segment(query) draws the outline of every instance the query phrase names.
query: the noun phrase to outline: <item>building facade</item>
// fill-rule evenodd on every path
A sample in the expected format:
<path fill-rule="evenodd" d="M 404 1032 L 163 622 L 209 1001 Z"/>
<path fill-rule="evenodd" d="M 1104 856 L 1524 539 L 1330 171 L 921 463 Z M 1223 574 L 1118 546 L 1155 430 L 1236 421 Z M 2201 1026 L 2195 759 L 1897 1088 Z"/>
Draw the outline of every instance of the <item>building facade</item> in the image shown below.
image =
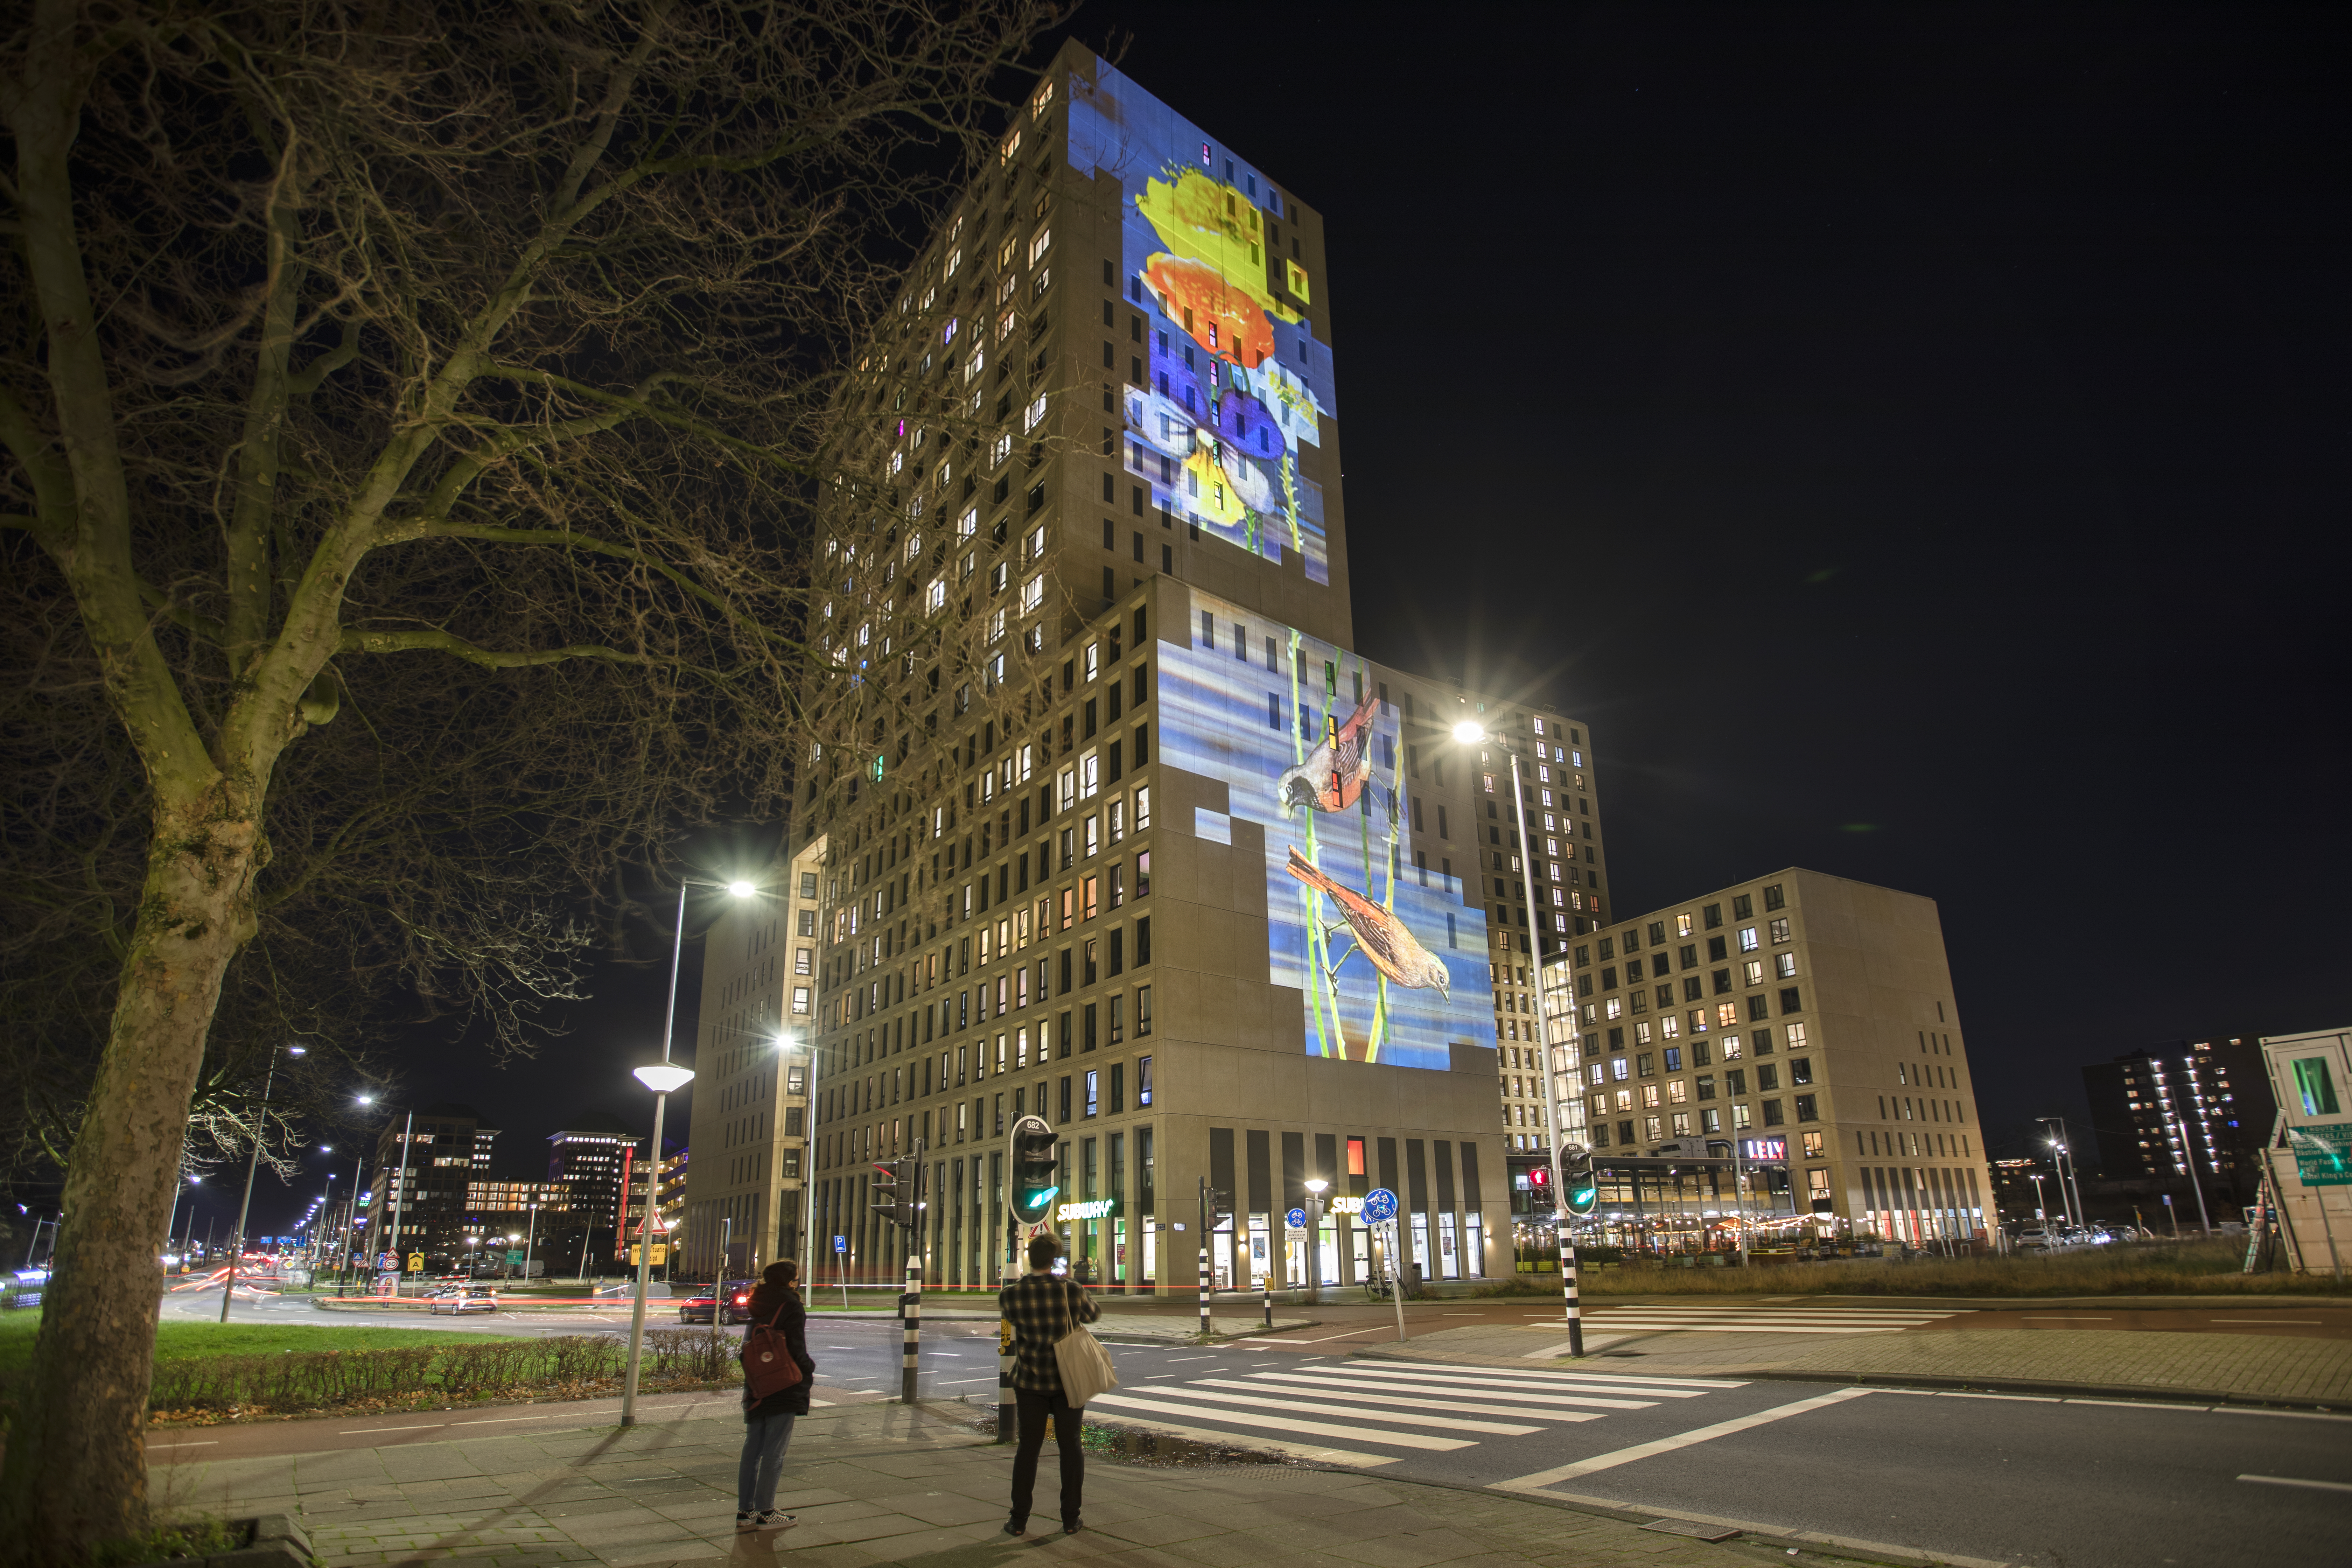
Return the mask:
<path fill-rule="evenodd" d="M 1255 166 L 1080 47 L 1059 54 L 988 170 L 928 246 L 846 399 L 868 439 L 822 537 L 815 636 L 836 672 L 812 700 L 830 740 L 809 758 L 806 813 L 827 836 L 816 962 L 815 1228 L 848 1279 L 892 1279 L 915 1252 L 935 1283 L 992 1286 L 1010 1257 L 1003 1152 L 1013 1121 L 1038 1113 L 1062 1134 L 1066 1199 L 1057 1213 L 1079 1274 L 1113 1291 L 1192 1286 L 1200 1250 L 1225 1281 L 1303 1275 L 1309 1238 L 1285 1224 L 1318 1177 L 1337 1195 L 1315 1244 L 1319 1279 L 1354 1279 L 1370 1256 L 1351 1201 L 1376 1184 L 1400 1193 L 1412 1258 L 1433 1278 L 1493 1273 L 1504 1186 L 1493 1003 L 1503 967 L 1528 990 L 1490 932 L 1484 866 L 1486 800 L 1467 761 L 1417 779 L 1397 680 L 1353 652 L 1322 219 Z M 875 1164 L 919 1153 L 926 1169 L 922 1224 L 911 1237 L 873 1215 Z"/>
<path fill-rule="evenodd" d="M 2135 1051 L 2082 1069 L 2104 1176 L 2116 1180 L 2139 1178 L 2180 1187 L 2193 1179 L 2205 1188 L 2210 1202 L 2231 1206 L 2253 1201 L 2262 1166 L 2260 1152 L 2276 1111 L 2257 1039 L 2223 1037 Z"/>
<path fill-rule="evenodd" d="M 1573 1096 L 1598 1166 L 1628 1170 L 1601 1183 L 1601 1215 L 1613 1241 L 1674 1249 L 1724 1246 L 1743 1207 L 1764 1240 L 1892 1240 L 1912 1245 L 1988 1240 L 1993 1224 L 1993 1189 L 1934 900 L 1795 868 L 1601 927 L 1573 948 L 1575 1044 L 1555 1049 L 1563 1101 Z M 1759 1163 L 1743 1191 L 1711 1169 L 1690 1177 L 1641 1164 L 1644 1159 L 1701 1152 L 1716 1140 L 1738 1143 L 1742 1159 Z M 1671 1174 L 1678 1184 L 1644 1191 L 1642 1183 Z"/>
<path fill-rule="evenodd" d="M 751 1277 L 781 1258 L 805 1258 L 804 1200 L 811 1023 L 815 1013 L 819 890 L 826 847 L 821 837 L 779 864 L 757 898 L 730 903 L 706 937 L 703 983 L 697 1028 L 698 1080 L 689 1125 L 691 1144 L 703 1157 L 685 1163 L 680 1173 L 683 1267 L 701 1277 Z"/>
<path fill-rule="evenodd" d="M 575 1119 L 572 1126 L 549 1135 L 548 1183 L 562 1193 L 568 1225 L 579 1239 L 583 1269 L 621 1251 L 620 1231 L 624 1170 L 642 1152 L 645 1141 L 608 1113 L 594 1112 Z"/>
<path fill-rule="evenodd" d="M 465 1237 L 474 1232 L 470 1224 L 470 1187 L 476 1175 L 488 1173 L 497 1130 L 483 1126 L 475 1109 L 457 1102 L 440 1102 L 391 1116 L 378 1139 L 369 1199 L 361 1208 L 373 1221 L 373 1238 L 362 1244 L 371 1251 L 394 1247 L 404 1256 L 424 1253 L 428 1269 L 441 1268 L 466 1250 Z"/>
<path fill-rule="evenodd" d="M 2263 1037 L 2260 1043 L 2275 1106 L 2273 1129 L 2264 1129 L 2265 1144 L 2288 1264 L 2301 1271 L 2332 1270 L 2340 1279 L 2352 1256 L 2352 1029 L 2338 1028 Z"/>

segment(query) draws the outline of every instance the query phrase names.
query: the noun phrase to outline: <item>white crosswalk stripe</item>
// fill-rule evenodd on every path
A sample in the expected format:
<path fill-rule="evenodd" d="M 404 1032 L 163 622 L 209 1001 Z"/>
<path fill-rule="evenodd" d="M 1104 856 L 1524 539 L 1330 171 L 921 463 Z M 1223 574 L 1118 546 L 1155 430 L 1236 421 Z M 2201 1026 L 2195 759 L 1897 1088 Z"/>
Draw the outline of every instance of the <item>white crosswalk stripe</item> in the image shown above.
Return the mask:
<path fill-rule="evenodd" d="M 1587 1309 L 1587 1331 L 1597 1333 L 1633 1331 L 1687 1331 L 1832 1335 L 1900 1332 L 1958 1315 L 1968 1310 L 1832 1307 L 1797 1308 L 1740 1304 L 1717 1306 L 1675 1304 L 1664 1306 L 1627 1305 Z M 1558 1324 L 1528 1325 L 1556 1332 Z"/>
<path fill-rule="evenodd" d="M 1401 1456 L 1375 1451 L 1451 1452 L 1486 1440 L 1517 1438 L 1744 1385 L 1740 1381 L 1397 1362 L 1380 1360 L 1288 1363 L 1284 1369 L 1142 1384 L 1099 1395 L 1087 1406 L 1090 1418 L 1200 1440 L 1258 1447 L 1365 1468 L 1394 1462 Z M 1349 1446 L 1333 1448 L 1317 1439 L 1339 1439 Z"/>

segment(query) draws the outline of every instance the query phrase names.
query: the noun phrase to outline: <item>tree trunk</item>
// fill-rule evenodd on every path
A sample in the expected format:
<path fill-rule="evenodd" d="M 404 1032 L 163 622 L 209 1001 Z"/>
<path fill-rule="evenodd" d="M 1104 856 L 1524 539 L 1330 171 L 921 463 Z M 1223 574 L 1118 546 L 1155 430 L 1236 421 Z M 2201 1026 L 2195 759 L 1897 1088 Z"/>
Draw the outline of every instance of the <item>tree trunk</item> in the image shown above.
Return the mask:
<path fill-rule="evenodd" d="M 4 1552 L 14 1562 L 50 1564 L 80 1561 L 94 1544 L 136 1532 L 148 1523 L 143 1439 L 163 1276 L 159 1252 L 178 1179 L 188 1107 L 223 979 L 234 953 L 254 931 L 254 883 L 266 857 L 255 801 L 218 782 L 194 800 L 157 798 L 141 910 L 124 964 L 106 1047 L 70 1155 L 51 1281 L 29 1377 L 17 1393 L 0 1490 L 8 1521 Z"/>

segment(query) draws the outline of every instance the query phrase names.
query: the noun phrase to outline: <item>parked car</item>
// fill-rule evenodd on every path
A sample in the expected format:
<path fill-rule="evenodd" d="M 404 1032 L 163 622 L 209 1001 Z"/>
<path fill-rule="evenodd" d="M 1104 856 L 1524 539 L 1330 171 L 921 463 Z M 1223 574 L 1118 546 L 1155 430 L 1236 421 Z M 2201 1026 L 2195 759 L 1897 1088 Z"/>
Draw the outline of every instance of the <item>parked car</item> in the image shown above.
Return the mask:
<path fill-rule="evenodd" d="M 722 1297 L 726 1303 L 725 1321 L 731 1324 L 749 1322 L 749 1302 L 755 1279 L 724 1280 L 717 1290 L 708 1285 L 688 1288 L 689 1294 L 679 1309 L 680 1322 L 712 1322 L 715 1310 Z"/>
<path fill-rule="evenodd" d="M 446 1310 L 455 1316 L 469 1311 L 497 1311 L 499 1308 L 496 1292 L 493 1288 L 467 1286 L 451 1288 L 435 1293 L 428 1302 L 428 1312 L 436 1316 Z"/>

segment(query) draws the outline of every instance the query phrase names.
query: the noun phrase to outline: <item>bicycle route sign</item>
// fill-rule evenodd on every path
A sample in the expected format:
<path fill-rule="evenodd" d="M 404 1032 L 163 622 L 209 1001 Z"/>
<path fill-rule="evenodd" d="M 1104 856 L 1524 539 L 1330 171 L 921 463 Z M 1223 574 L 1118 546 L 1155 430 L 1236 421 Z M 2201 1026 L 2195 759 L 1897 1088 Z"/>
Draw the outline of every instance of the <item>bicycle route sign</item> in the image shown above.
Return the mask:
<path fill-rule="evenodd" d="M 1398 1211 L 1397 1195 L 1391 1189 L 1378 1188 L 1366 1194 L 1362 1202 L 1361 1216 L 1367 1223 L 1381 1223 L 1394 1219 Z"/>
<path fill-rule="evenodd" d="M 1307 1215 L 1303 1207 L 1293 1207 L 1287 1211 L 1285 1216 L 1286 1226 L 1291 1229 L 1303 1231 L 1307 1226 Z"/>

